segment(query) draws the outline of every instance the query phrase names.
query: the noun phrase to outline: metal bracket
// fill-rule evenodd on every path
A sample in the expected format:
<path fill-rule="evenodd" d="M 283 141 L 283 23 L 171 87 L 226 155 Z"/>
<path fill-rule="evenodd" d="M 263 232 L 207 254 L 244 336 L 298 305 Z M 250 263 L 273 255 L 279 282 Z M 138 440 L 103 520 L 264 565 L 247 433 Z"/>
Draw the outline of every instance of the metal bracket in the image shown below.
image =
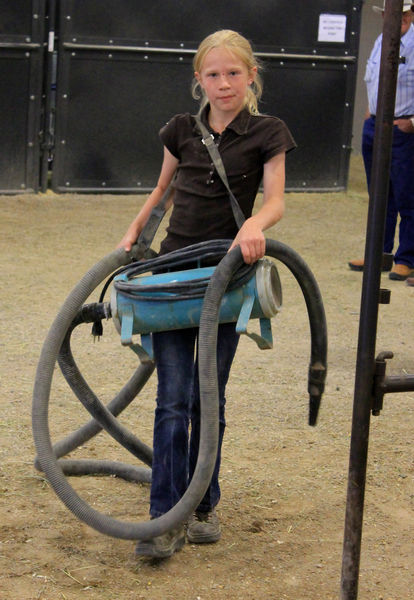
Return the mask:
<path fill-rule="evenodd" d="M 146 334 L 141 336 L 141 344 L 131 344 L 131 348 L 138 357 L 141 363 L 146 363 L 151 362 L 154 360 L 152 340 L 151 334 Z"/>
<path fill-rule="evenodd" d="M 260 318 L 260 330 L 261 336 L 254 332 L 247 331 L 247 327 L 251 314 L 254 302 L 254 297 L 253 295 L 246 296 L 242 305 L 236 325 L 236 333 L 246 335 L 255 341 L 259 348 L 263 350 L 273 348 L 273 339 L 270 319 L 266 318 Z"/>
<path fill-rule="evenodd" d="M 120 334 L 121 338 L 121 344 L 125 346 L 132 345 L 133 341 L 132 342 L 133 324 L 133 310 L 132 305 L 127 305 L 124 310 L 124 312 L 121 324 L 121 330 Z"/>
<path fill-rule="evenodd" d="M 383 288 L 380 288 L 379 293 L 379 304 L 390 304 L 391 295 L 391 291 L 387 289 Z"/>
<path fill-rule="evenodd" d="M 394 354 L 390 351 L 384 351 L 379 354 L 376 359 L 375 368 L 373 387 L 372 408 L 372 413 L 374 416 L 378 416 L 383 407 L 383 398 L 385 394 L 399 392 L 414 391 L 414 376 L 413 374 L 386 376 L 386 359 L 392 359 Z"/>
<path fill-rule="evenodd" d="M 383 399 L 385 392 L 386 385 L 385 384 L 386 377 L 385 377 L 387 365 L 386 359 L 392 359 L 394 354 L 390 351 L 384 351 L 377 356 L 375 362 L 375 370 L 373 384 L 372 411 L 372 416 L 378 416 L 383 408 Z"/>
<path fill-rule="evenodd" d="M 139 358 L 142 363 L 146 363 L 153 360 L 153 352 L 152 339 L 150 334 L 141 335 L 141 344 L 134 343 L 132 338 L 134 321 L 133 308 L 131 305 L 127 305 L 124 310 L 121 326 L 121 344 L 124 346 L 129 346 Z"/>
<path fill-rule="evenodd" d="M 382 268 L 387 270 L 389 271 L 392 269 L 394 257 L 392 253 L 383 253 L 382 258 Z"/>

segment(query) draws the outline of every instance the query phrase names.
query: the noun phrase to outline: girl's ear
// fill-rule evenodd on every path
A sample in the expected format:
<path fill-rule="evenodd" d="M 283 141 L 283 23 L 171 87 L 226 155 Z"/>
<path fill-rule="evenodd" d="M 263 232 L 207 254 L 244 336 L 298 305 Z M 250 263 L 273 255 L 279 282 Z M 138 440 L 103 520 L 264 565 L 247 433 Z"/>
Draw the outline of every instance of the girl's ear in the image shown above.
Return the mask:
<path fill-rule="evenodd" d="M 202 86 L 200 73 L 196 71 L 195 73 L 194 71 L 194 76 L 200 87 L 203 92 L 203 86 Z"/>
<path fill-rule="evenodd" d="M 248 80 L 248 85 L 251 85 L 254 81 L 256 77 L 257 73 L 257 67 L 255 66 L 251 68 L 250 75 L 250 76 Z"/>

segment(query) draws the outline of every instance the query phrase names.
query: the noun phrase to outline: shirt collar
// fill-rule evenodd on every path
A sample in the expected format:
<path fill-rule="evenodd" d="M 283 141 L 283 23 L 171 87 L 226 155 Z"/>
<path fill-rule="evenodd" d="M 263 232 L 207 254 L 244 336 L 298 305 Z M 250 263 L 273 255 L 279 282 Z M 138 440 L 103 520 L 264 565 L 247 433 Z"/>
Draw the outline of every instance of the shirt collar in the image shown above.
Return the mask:
<path fill-rule="evenodd" d="M 247 108 L 243 108 L 240 112 L 235 118 L 227 127 L 226 129 L 231 129 L 239 135 L 243 135 L 247 132 L 250 121 L 251 115 Z M 209 103 L 202 109 L 200 117 L 203 123 L 210 131 L 211 128 L 208 122 L 208 115 L 210 108 Z M 195 130 L 197 127 L 195 124 Z"/>

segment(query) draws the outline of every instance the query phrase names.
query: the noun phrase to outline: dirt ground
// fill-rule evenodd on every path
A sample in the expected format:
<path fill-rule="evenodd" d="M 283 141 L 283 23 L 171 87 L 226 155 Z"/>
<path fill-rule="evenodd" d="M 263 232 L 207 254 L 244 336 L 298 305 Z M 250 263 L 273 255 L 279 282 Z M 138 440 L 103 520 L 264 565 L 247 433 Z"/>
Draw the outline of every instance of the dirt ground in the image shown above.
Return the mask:
<path fill-rule="evenodd" d="M 223 498 L 218 508 L 224 534 L 218 545 L 187 545 L 169 560 L 157 564 L 133 557 L 134 543 L 103 536 L 77 520 L 59 500 L 46 480 L 33 468 L 34 450 L 31 427 L 31 398 L 37 362 L 45 336 L 63 300 L 84 273 L 113 248 L 145 197 L 41 194 L 1 197 L 1 383 L 2 395 L 0 431 L 0 599 L 5 600 L 112 600 L 221 600 L 329 600 L 339 598 L 348 462 L 362 276 L 347 269 L 347 260 L 364 255 L 367 198 L 360 157 L 353 157 L 348 193 L 288 194 L 286 217 L 267 234 L 286 243 L 300 253 L 316 276 L 324 299 L 329 335 L 329 373 L 317 428 L 307 426 L 307 370 L 309 359 L 309 328 L 302 294 L 287 268 L 280 266 L 284 297 L 283 311 L 273 320 L 275 349 L 261 352 L 250 339 L 242 339 L 228 388 L 227 430 L 224 443 L 221 482 Z M 414 597 L 414 499 L 412 437 L 414 422 L 414 393 L 387 395 L 381 417 L 372 417 L 359 589 L 360 600 L 407 600 Z M 84 375 L 100 398 L 107 404 L 135 370 L 137 358 L 129 349 L 123 349 L 110 321 L 100 342 L 93 343 L 88 325 L 74 338 L 74 353 Z M 413 318 L 414 290 L 383 275 L 383 286 L 391 290 L 391 304 L 380 306 L 377 349 L 395 352 L 386 374 L 414 373 Z M 93 507 L 125 520 L 147 519 L 148 487 L 109 477 L 70 478 L 73 486 Z M 50 404 L 50 425 L 53 442 L 59 440 L 89 419 L 56 368 Z M 155 380 L 153 376 L 135 402 L 122 414 L 121 420 L 145 442 L 151 444 Z M 111 458 L 128 462 L 135 460 L 105 434 L 101 434 L 72 454 L 76 457 Z"/>

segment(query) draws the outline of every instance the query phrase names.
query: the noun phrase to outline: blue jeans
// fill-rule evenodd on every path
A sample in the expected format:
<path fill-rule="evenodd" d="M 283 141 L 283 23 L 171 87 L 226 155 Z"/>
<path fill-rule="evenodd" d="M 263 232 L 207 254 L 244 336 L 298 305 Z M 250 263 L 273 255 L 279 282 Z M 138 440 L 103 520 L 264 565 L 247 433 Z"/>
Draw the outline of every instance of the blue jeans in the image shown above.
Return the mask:
<path fill-rule="evenodd" d="M 393 252 L 395 233 L 398 215 L 400 215 L 399 242 L 394 258 L 395 264 L 402 264 L 414 268 L 414 134 L 404 133 L 394 125 L 393 132 L 392 152 L 390 174 L 390 180 L 384 237 L 384 252 L 389 253 Z M 362 150 L 368 186 L 370 187 L 374 133 L 375 129 L 375 119 L 371 117 L 364 122 L 362 144 Z"/>
<path fill-rule="evenodd" d="M 194 472 L 198 454 L 200 426 L 200 403 L 196 343 L 198 335 L 198 328 L 193 328 L 152 334 L 158 379 L 158 383 L 154 427 L 152 477 L 150 503 L 150 516 L 155 517 L 160 516 L 172 508 L 183 495 Z M 235 331 L 235 323 L 219 324 L 217 347 L 217 361 L 219 396 L 219 440 L 218 453 L 214 471 L 210 485 L 197 510 L 207 512 L 216 506 L 220 499 L 219 474 L 222 442 L 225 426 L 225 390 L 239 338 Z M 191 438 L 189 442 L 189 425 L 191 421 Z"/>

